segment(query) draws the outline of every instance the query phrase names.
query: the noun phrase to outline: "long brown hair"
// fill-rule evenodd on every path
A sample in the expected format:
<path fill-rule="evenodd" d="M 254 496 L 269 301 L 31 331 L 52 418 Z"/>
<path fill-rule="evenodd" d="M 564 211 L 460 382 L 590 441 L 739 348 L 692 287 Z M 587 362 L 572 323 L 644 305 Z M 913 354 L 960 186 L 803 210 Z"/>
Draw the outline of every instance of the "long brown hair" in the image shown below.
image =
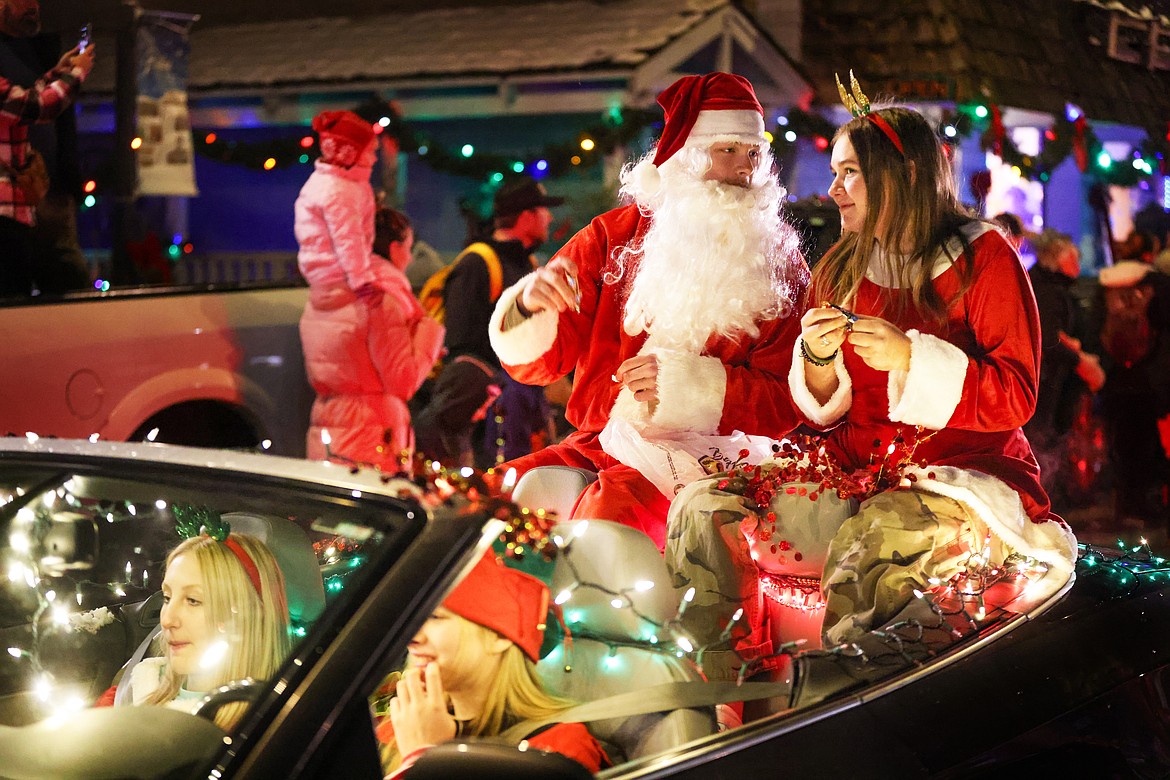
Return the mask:
<path fill-rule="evenodd" d="M 878 242 L 876 232 L 882 223 L 887 246 L 879 248 L 889 256 L 903 256 L 896 269 L 899 290 L 893 290 L 887 312 L 897 317 L 910 308 L 934 322 L 944 320 L 948 301 L 941 300 L 931 282 L 936 256 L 950 238 L 958 238 L 968 249 L 959 228 L 973 220 L 960 204 L 951 167 L 942 143 L 923 116 L 910 108 L 892 107 L 874 111 L 893 127 L 906 151 L 902 154 L 886 135 L 866 116 L 854 117 L 836 132 L 833 143 L 847 136 L 856 153 L 868 194 L 868 207 L 860 231 L 843 234 L 814 268 L 813 285 L 820 297 L 845 306 L 852 305 Z M 956 261 L 955 266 L 961 278 L 960 293 L 971 284 L 969 264 Z"/>

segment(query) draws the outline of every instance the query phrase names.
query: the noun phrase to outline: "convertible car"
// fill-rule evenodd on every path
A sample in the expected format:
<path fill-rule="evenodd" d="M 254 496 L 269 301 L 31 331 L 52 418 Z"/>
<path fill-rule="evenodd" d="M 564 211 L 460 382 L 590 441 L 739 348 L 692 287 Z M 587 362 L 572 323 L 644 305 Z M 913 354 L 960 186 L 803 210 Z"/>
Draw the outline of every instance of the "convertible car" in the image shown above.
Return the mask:
<path fill-rule="evenodd" d="M 471 473 L 435 476 L 417 483 L 343 466 L 244 453 L 141 444 L 46 440 L 29 436 L 0 440 L 0 725 L 0 776 L 11 778 L 380 778 L 384 774 L 376 735 L 388 676 L 402 667 L 410 637 L 489 546 L 542 568 L 562 611 L 565 636 L 550 637 L 539 669 L 550 688 L 579 702 L 572 717 L 588 724 L 615 762 L 598 776 L 609 778 L 741 778 L 763 770 L 771 777 L 969 777 L 995 774 L 1089 777 L 1166 777 L 1170 766 L 1170 566 L 1141 542 L 1107 549 L 1082 547 L 1074 576 L 1040 599 L 1029 596 L 1029 577 L 1013 571 L 932 596 L 937 620 L 890 626 L 846 647 L 806 650 L 796 643 L 781 648 L 789 674 L 783 683 L 747 674 L 738 684 L 705 681 L 702 653 L 678 626 L 685 607 L 650 540 L 602 519 L 562 522 L 518 505 L 538 503 L 531 485 L 517 484 L 513 502 L 482 497 Z M 114 692 L 112 706 L 94 706 L 123 685 L 134 665 L 154 653 L 164 558 L 179 541 L 175 521 L 195 507 L 267 541 L 284 570 L 296 637 L 290 654 L 272 679 L 236 680 L 204 696 L 193 714 L 157 706 L 134 706 Z M 493 741 L 456 741 L 431 749 L 408 771 L 408 778 L 579 778 L 589 773 L 562 756 Z M 247 712 L 229 734 L 213 722 L 219 707 L 242 701 Z M 743 724 L 716 715 L 742 701 Z"/>

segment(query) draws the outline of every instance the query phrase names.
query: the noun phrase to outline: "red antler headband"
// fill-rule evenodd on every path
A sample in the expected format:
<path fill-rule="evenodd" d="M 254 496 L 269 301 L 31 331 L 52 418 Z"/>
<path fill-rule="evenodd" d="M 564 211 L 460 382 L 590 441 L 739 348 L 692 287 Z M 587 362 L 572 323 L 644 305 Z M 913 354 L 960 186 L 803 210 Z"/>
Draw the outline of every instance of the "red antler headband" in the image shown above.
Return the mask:
<path fill-rule="evenodd" d="M 835 73 L 836 82 L 841 100 L 844 105 L 854 117 L 864 117 L 874 124 L 893 144 L 901 154 L 905 157 L 904 147 L 899 137 L 890 124 L 886 120 L 871 109 L 870 101 L 861 89 L 859 83 L 850 69 L 849 76 L 852 93 L 847 92 L 840 79 Z"/>

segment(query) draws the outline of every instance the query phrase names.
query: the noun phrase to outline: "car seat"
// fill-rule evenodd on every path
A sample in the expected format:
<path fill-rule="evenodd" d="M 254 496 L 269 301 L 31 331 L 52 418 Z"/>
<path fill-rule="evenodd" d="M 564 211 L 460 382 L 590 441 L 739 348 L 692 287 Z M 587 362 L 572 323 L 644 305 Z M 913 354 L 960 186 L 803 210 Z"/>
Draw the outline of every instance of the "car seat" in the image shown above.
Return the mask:
<path fill-rule="evenodd" d="M 561 608 L 570 636 L 539 663 L 537 669 L 550 692 L 580 703 L 670 682 L 703 681 L 702 675 L 685 656 L 688 641 L 676 635 L 671 625 L 677 616 L 679 603 L 664 562 L 654 543 L 642 532 L 607 520 L 575 520 L 556 523 L 551 534 L 563 540 L 552 576 L 552 594 Z M 597 738 L 614 750 L 610 755 L 615 761 L 640 758 L 716 732 L 715 708 L 711 706 L 595 721 L 588 725 Z M 562 474 L 553 476 L 558 485 L 572 483 L 572 477 Z"/>
<path fill-rule="evenodd" d="M 517 504 L 532 509 L 543 509 L 556 513 L 559 518 L 568 519 L 581 493 L 593 482 L 597 480 L 597 474 L 585 469 L 567 466 L 551 465 L 536 467 L 526 472 L 520 477 L 511 493 L 511 499 Z"/>
<path fill-rule="evenodd" d="M 309 627 L 325 610 L 325 592 L 316 553 L 308 536 L 300 527 L 286 518 L 245 513 L 225 513 L 222 518 L 230 525 L 232 531 L 252 535 L 264 542 L 276 559 L 285 580 L 286 595 L 292 624 L 299 627 Z M 158 622 L 161 605 L 161 593 L 156 593 L 143 603 L 152 607 L 141 611 L 140 620 L 154 620 L 154 626 L 123 667 L 115 695 L 114 706 L 132 704 L 131 682 L 133 666 L 147 656 L 161 628 Z"/>

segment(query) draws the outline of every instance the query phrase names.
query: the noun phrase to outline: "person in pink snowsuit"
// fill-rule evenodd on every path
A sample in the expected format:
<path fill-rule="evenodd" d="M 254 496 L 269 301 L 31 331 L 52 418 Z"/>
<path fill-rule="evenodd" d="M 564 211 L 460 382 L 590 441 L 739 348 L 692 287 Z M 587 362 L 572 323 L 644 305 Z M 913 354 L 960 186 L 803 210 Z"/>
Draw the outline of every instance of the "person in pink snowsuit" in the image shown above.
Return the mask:
<path fill-rule="evenodd" d="M 312 123 L 320 138 L 321 156 L 295 203 L 295 232 L 299 245 L 298 264 L 310 287 L 310 296 L 299 325 L 308 378 L 316 393 L 307 436 L 307 457 L 357 462 L 394 473 L 410 462 L 414 441 L 407 402 L 423 381 L 442 350 L 444 328 L 426 314 L 413 295 L 403 269 L 410 261 L 413 232 L 407 217 L 391 209 L 377 209 L 370 179 L 374 159 L 375 137 L 371 124 L 349 111 L 325 111 Z"/>

